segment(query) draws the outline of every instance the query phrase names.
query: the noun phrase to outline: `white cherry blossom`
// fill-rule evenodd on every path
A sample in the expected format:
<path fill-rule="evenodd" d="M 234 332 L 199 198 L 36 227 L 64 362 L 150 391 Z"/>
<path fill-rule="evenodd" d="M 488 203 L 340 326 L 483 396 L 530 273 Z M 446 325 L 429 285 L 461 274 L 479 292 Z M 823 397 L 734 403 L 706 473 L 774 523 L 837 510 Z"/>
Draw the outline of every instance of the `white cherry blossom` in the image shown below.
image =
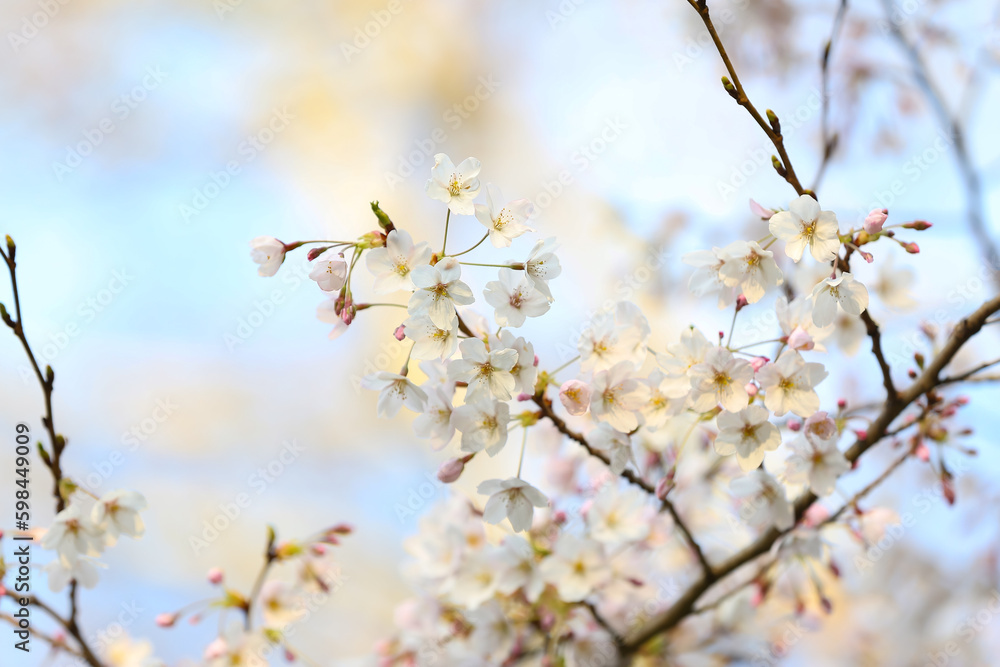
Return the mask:
<path fill-rule="evenodd" d="M 791 483 L 808 483 L 812 492 L 821 497 L 833 492 L 838 478 L 850 469 L 851 465 L 837 446 L 837 438 L 823 440 L 802 434 L 790 443 L 791 454 L 788 459 L 787 477 Z"/>
<path fill-rule="evenodd" d="M 749 398 L 746 387 L 753 377 L 753 369 L 747 361 L 733 356 L 729 350 L 717 346 L 708 351 L 703 362 L 692 366 L 688 372 L 692 388 L 692 406 L 695 411 L 705 412 L 720 404 L 729 412 L 737 412 L 747 406 Z"/>
<path fill-rule="evenodd" d="M 767 290 L 783 284 L 783 276 L 774 259 L 771 251 L 762 249 L 756 241 L 737 241 L 722 250 L 727 259 L 719 271 L 720 278 L 729 286 L 738 288 L 745 297 L 748 303 L 755 303 L 763 297 Z"/>
<path fill-rule="evenodd" d="M 336 292 L 344 286 L 348 270 L 347 264 L 339 250 L 329 249 L 312 261 L 309 279 L 316 281 L 321 290 L 328 292 Z"/>
<path fill-rule="evenodd" d="M 51 525 L 42 538 L 40 543 L 42 548 L 54 550 L 62 557 L 73 564 L 79 556 L 96 556 L 101 552 L 105 539 L 103 530 L 92 522 L 90 516 L 84 514 L 78 503 L 72 503 L 56 515 Z"/>
<path fill-rule="evenodd" d="M 588 384 L 578 379 L 572 379 L 567 381 L 560 386 L 559 395 L 561 402 L 569 414 L 576 416 L 586 414 L 589 410 L 592 394 L 592 390 Z"/>
<path fill-rule="evenodd" d="M 263 277 L 269 277 L 275 275 L 285 259 L 285 244 L 275 238 L 266 236 L 260 236 L 253 239 L 250 243 L 252 260 L 259 265 L 258 274 Z"/>
<path fill-rule="evenodd" d="M 635 430 L 639 424 L 638 412 L 649 398 L 649 387 L 633 375 L 635 367 L 628 361 L 622 361 L 609 369 L 595 373 L 591 384 L 592 392 L 590 412 L 597 421 L 604 421 L 617 430 L 627 432 Z"/>
<path fill-rule="evenodd" d="M 715 247 L 711 250 L 702 250 L 690 252 L 683 255 L 682 260 L 685 264 L 695 267 L 695 271 L 691 274 L 688 284 L 689 289 L 696 297 L 702 297 L 718 293 L 718 307 L 722 309 L 733 303 L 738 295 L 738 290 L 724 279 L 721 272 L 729 259 L 723 252 L 722 248 Z"/>
<path fill-rule="evenodd" d="M 741 477 L 733 479 L 730 484 L 730 489 L 736 497 L 746 499 L 745 503 L 740 510 L 740 516 L 754 526 L 774 526 L 780 530 L 788 530 L 794 523 L 793 508 L 787 497 L 784 487 L 763 469 L 758 468 Z"/>
<path fill-rule="evenodd" d="M 550 305 L 548 298 L 540 291 L 523 275 L 518 275 L 511 269 L 504 268 L 499 270 L 499 280 L 488 282 L 484 290 L 484 296 L 487 303 L 495 309 L 494 318 L 499 326 L 519 327 L 523 325 L 527 317 L 538 317 L 548 312 Z"/>
<path fill-rule="evenodd" d="M 489 237 L 493 246 L 498 248 L 510 246 L 513 239 L 533 230 L 523 223 L 534 214 L 534 206 L 528 199 L 521 199 L 510 202 L 504 206 L 500 206 L 503 199 L 500 189 L 491 183 L 486 186 L 487 205 L 475 204 L 475 217 L 488 231 Z"/>
<path fill-rule="evenodd" d="M 803 418 L 810 416 L 819 409 L 820 401 L 814 389 L 828 374 L 821 363 L 806 362 L 796 350 L 785 350 L 776 361 L 765 364 L 757 373 L 757 379 L 765 395 L 765 406 L 779 417 L 790 411 Z"/>
<path fill-rule="evenodd" d="M 555 587 L 561 599 L 567 602 L 576 602 L 581 601 L 610 579 L 612 572 L 608 565 L 600 544 L 592 540 L 578 537 L 568 533 L 562 533 L 554 545 L 552 554 L 542 561 L 540 568 L 544 579 Z"/>
<path fill-rule="evenodd" d="M 384 247 L 371 249 L 364 253 L 367 268 L 374 276 L 373 290 L 377 294 L 386 294 L 401 290 L 409 290 L 413 288 L 411 273 L 416 267 L 428 264 L 433 253 L 427 243 L 414 244 L 409 233 L 399 229 L 394 229 L 388 233 Z"/>
<path fill-rule="evenodd" d="M 416 267 L 411 273 L 412 282 L 416 288 L 408 304 L 408 312 L 412 315 L 427 315 L 435 325 L 442 329 L 449 328 L 452 324 L 456 315 L 455 305 L 468 305 L 474 302 L 474 296 L 468 285 L 460 280 L 461 268 L 458 260 L 450 257 L 433 266 L 425 265 Z"/>
<path fill-rule="evenodd" d="M 144 533 L 144 523 L 139 513 L 147 508 L 147 501 L 139 492 L 123 490 L 117 490 L 108 493 L 101 497 L 93 506 L 91 512 L 91 519 L 94 525 L 106 533 L 106 539 L 109 546 L 115 543 L 119 535 L 126 535 L 133 538 L 140 538 Z"/>
<path fill-rule="evenodd" d="M 647 494 L 634 486 L 621 489 L 614 483 L 605 486 L 597 496 L 587 512 L 586 521 L 591 537 L 611 548 L 645 539 L 650 534 L 650 518 L 647 512 L 649 508 Z"/>
<path fill-rule="evenodd" d="M 450 325 L 445 328 L 440 327 L 427 315 L 410 316 L 403 324 L 405 336 L 414 341 L 411 356 L 417 360 L 447 359 L 451 357 L 458 347 L 458 317 L 453 313 Z"/>
<path fill-rule="evenodd" d="M 647 356 L 647 343 L 651 334 L 651 330 L 648 321 L 637 306 L 630 302 L 619 302 L 612 311 L 602 311 L 596 315 L 582 333 L 577 344 L 581 359 L 581 370 L 586 371 L 599 371 L 608 369 L 622 361 L 628 361 L 637 368 L 643 364 Z"/>
<path fill-rule="evenodd" d="M 817 201 L 809 195 L 802 195 L 790 203 L 789 210 L 776 212 L 769 220 L 769 231 L 778 239 L 786 242 L 785 249 L 787 256 L 796 262 L 800 260 L 807 245 L 814 259 L 820 262 L 830 262 L 835 258 L 840 246 L 838 222 L 836 216 L 833 212 L 821 210 Z"/>
<path fill-rule="evenodd" d="M 362 379 L 361 387 L 365 389 L 379 391 L 377 407 L 377 416 L 385 418 L 392 418 L 396 416 L 404 405 L 413 412 L 421 412 L 427 397 L 426 393 L 406 376 L 386 371 L 382 371 L 369 375 Z"/>
<path fill-rule="evenodd" d="M 436 386 L 429 387 L 425 385 L 427 397 L 423 408 L 423 412 L 414 419 L 413 426 L 415 434 L 419 437 L 431 440 L 436 450 L 442 448 L 450 442 L 454 435 L 455 429 L 451 420 L 453 409 L 451 398 L 442 387 Z"/>
<path fill-rule="evenodd" d="M 531 284 L 548 299 L 551 304 L 553 298 L 547 281 L 557 278 L 562 271 L 558 258 L 554 253 L 557 240 L 553 237 L 537 241 L 524 264 L 525 275 Z"/>
<path fill-rule="evenodd" d="M 737 413 L 723 412 L 716 418 L 720 431 L 715 440 L 714 445 L 717 453 L 722 456 L 735 454 L 741 470 L 748 471 L 755 469 L 762 463 L 765 452 L 774 451 L 781 443 L 781 436 L 778 427 L 768 421 L 769 415 L 768 411 L 759 405 L 750 405 Z"/>
<path fill-rule="evenodd" d="M 479 193 L 481 186 L 478 176 L 482 166 L 479 160 L 471 157 L 467 158 L 456 167 L 450 158 L 444 152 L 434 155 L 435 162 L 431 171 L 431 177 L 427 182 L 425 190 L 430 198 L 446 203 L 452 212 L 462 215 L 473 215 L 475 210 L 473 201 Z"/>
<path fill-rule="evenodd" d="M 829 327 L 820 327 L 815 324 L 812 313 L 813 309 L 813 303 L 810 296 L 799 296 L 789 303 L 785 296 L 780 296 L 775 302 L 775 311 L 782 331 L 787 340 L 788 347 L 797 350 L 806 351 L 815 349 L 821 351 L 826 350 L 820 342 L 833 334 L 833 329 Z"/>
<path fill-rule="evenodd" d="M 510 409 L 508 403 L 486 400 L 478 400 L 455 408 L 452 413 L 452 423 L 461 434 L 461 449 L 468 454 L 484 450 L 491 456 L 495 455 L 506 445 L 510 418 Z"/>
<path fill-rule="evenodd" d="M 518 360 L 518 352 L 512 349 L 489 350 L 481 339 L 471 338 L 462 341 L 459 345 L 462 357 L 449 363 L 448 372 L 451 380 L 468 382 L 467 401 L 472 401 L 494 397 L 502 401 L 511 400 L 517 383 L 511 372 Z"/>
<path fill-rule="evenodd" d="M 814 303 L 813 318 L 817 326 L 827 326 L 834 323 L 839 308 L 849 315 L 858 316 L 868 307 L 869 295 L 866 287 L 861 283 L 855 280 L 851 273 L 844 273 L 836 278 L 829 278 L 813 287 L 812 298 Z"/>
<path fill-rule="evenodd" d="M 631 439 L 629 435 L 616 430 L 607 422 L 602 422 L 586 435 L 586 440 L 592 447 L 605 453 L 609 460 L 609 468 L 613 474 L 620 475 L 624 470 L 628 462 L 635 462 L 631 443 Z"/>
<path fill-rule="evenodd" d="M 477 493 L 490 496 L 483 511 L 484 520 L 492 524 L 498 524 L 506 518 L 515 532 L 522 532 L 530 529 L 533 515 L 533 508 L 543 508 L 548 506 L 548 499 L 537 489 L 520 478 L 515 477 L 504 480 L 496 479 L 486 480 L 479 485 Z"/>

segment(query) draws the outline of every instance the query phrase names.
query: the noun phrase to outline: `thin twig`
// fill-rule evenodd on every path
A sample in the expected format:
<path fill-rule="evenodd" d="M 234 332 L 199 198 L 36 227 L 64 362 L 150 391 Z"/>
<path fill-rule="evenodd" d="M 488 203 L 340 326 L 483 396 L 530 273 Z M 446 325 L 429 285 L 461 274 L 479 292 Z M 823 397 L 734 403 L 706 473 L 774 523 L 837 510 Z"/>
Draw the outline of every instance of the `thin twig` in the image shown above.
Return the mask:
<path fill-rule="evenodd" d="M 827 167 L 838 144 L 839 136 L 836 132 L 831 135 L 829 129 L 829 119 L 830 95 L 829 86 L 830 62 L 834 45 L 841 33 L 844 20 L 848 7 L 848 0 L 841 0 L 833 22 L 830 36 L 825 44 L 821 58 L 822 99 L 821 120 L 821 133 L 823 148 L 822 159 L 811 189 L 817 191 Z"/>

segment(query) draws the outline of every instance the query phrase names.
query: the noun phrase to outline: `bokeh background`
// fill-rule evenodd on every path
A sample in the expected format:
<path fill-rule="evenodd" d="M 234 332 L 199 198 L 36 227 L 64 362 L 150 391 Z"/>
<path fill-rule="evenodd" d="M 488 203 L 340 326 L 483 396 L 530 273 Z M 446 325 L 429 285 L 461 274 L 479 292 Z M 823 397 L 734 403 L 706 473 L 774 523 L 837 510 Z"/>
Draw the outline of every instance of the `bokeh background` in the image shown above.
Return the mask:
<path fill-rule="evenodd" d="M 375 396 L 356 388 L 362 374 L 401 366 L 406 348 L 392 339 L 395 313 L 366 313 L 334 343 L 313 310 L 325 298 L 305 274 L 303 255 L 292 256 L 277 278 L 257 278 L 247 241 L 262 233 L 290 240 L 351 237 L 376 227 L 367 202 L 374 200 L 417 237 L 439 239 L 445 211 L 422 193 L 434 152 L 483 160 L 482 180 L 497 183 L 508 197 L 535 200 L 539 235 L 560 237 L 564 275 L 553 283 L 554 315 L 523 328 L 550 369 L 568 359 L 576 326 L 609 299 L 631 298 L 647 309 L 662 342 L 694 320 L 708 330 L 727 328 L 729 316 L 688 296 L 683 252 L 765 234 L 746 201 L 784 207 L 793 193 L 771 170 L 767 139 L 719 85 L 722 66 L 694 12 L 681 0 L 460 2 L 456 0 L 304 0 L 290 4 L 257 0 L 6 0 L 1 7 L 0 229 L 17 240 L 26 328 L 42 358 L 56 369 L 56 424 L 71 439 L 65 466 L 97 492 L 134 487 L 148 497 L 147 536 L 109 550 L 100 588 L 81 593 L 83 625 L 93 638 L 110 629 L 126 607 L 127 633 L 150 639 L 165 660 L 196 659 L 217 628 L 213 622 L 160 630 L 154 616 L 211 594 L 203 573 L 221 565 L 231 584 L 248 588 L 259 564 L 268 523 L 290 538 L 345 520 L 358 528 L 338 552 L 346 583 L 298 635 L 295 643 L 326 665 L 361 664 L 376 640 L 392 632 L 392 608 L 409 593 L 402 539 L 416 531 L 419 514 L 448 492 L 432 479 L 444 456 L 412 436 L 408 419 L 376 421 Z M 894 320 L 886 333 L 889 352 L 905 370 L 922 317 L 958 318 L 995 290 L 996 259 L 985 258 L 967 223 L 968 198 L 950 141 L 887 29 L 882 4 L 868 0 L 851 6 L 831 63 L 829 122 L 841 140 L 818 193 L 846 229 L 875 205 L 890 207 L 891 220 L 924 218 L 936 226 L 919 238 L 920 256 L 887 247 L 862 277 L 875 282 L 883 260 L 914 268 L 907 285 L 916 308 L 876 302 L 875 317 Z M 792 160 L 804 181 L 811 182 L 822 153 L 820 57 L 838 2 L 719 2 L 721 30 L 753 99 L 781 116 Z M 897 20 L 925 51 L 948 104 L 966 127 L 990 234 L 1000 236 L 996 68 L 998 38 L 993 3 L 916 1 L 897 8 Z M 962 578 L 992 553 L 998 527 L 995 389 L 983 386 L 963 419 L 980 434 L 966 442 L 982 452 L 960 484 L 958 507 L 938 506 L 905 535 L 915 569 L 869 594 L 887 596 L 931 580 L 942 591 L 992 582 Z M 823 630 L 797 644 L 789 664 L 863 664 L 835 657 L 861 622 L 881 628 L 882 641 L 898 646 L 928 630 L 948 636 L 951 618 L 868 618 L 859 609 L 840 609 Z M 41 394 L 12 335 L 0 336 L 0 435 L 26 420 L 40 434 Z M 877 397 L 880 389 L 863 349 L 824 384 L 824 399 Z M 190 542 L 241 492 L 253 502 L 203 549 Z M 914 466 L 880 499 L 903 506 L 934 480 Z M 36 526 L 49 523 L 48 481 L 39 462 L 34 479 Z M 289 441 L 302 451 L 262 488 L 254 474 L 277 459 Z M 479 238 L 479 223 L 460 217 L 452 225 L 455 248 Z M 997 331 L 988 331 L 960 364 L 999 349 Z M 0 663 L 41 665 L 46 654 L 16 655 L 3 640 Z M 504 461 L 478 462 L 461 486 L 466 492 Z M 493 278 L 492 269 L 467 273 L 475 289 Z M 521 240 L 497 261 L 527 254 L 531 242 Z M 0 486 L 11 489 L 13 465 L 0 465 Z M 11 499 L 2 495 L 0 516 L 7 516 Z"/>

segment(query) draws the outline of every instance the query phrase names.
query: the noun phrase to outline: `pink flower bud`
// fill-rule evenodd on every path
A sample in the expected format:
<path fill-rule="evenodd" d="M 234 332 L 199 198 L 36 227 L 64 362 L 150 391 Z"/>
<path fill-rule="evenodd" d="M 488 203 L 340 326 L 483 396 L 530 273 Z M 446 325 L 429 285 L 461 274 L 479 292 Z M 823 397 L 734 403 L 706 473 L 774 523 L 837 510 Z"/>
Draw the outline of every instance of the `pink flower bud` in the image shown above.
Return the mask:
<path fill-rule="evenodd" d="M 178 618 L 178 613 L 162 613 L 156 616 L 155 621 L 158 626 L 164 628 L 172 627 L 176 622 Z"/>
<path fill-rule="evenodd" d="M 554 513 L 553 517 L 553 521 L 556 525 L 560 525 L 564 524 L 567 520 L 567 513 L 563 510 L 559 510 Z"/>
<path fill-rule="evenodd" d="M 868 434 L 866 430 L 860 429 L 859 430 L 855 430 L 855 434 L 858 440 L 866 440 L 868 436 Z"/>
<path fill-rule="evenodd" d="M 195 614 L 191 616 L 190 616 L 188 620 L 189 624 L 193 626 L 193 625 L 197 625 L 201 620 L 202 618 L 200 614 Z"/>
<path fill-rule="evenodd" d="M 394 332 L 394 336 L 397 341 L 403 341 L 405 337 L 405 329 L 404 325 L 399 325 Z"/>
<path fill-rule="evenodd" d="M 815 345 L 813 338 L 804 328 L 797 326 L 787 338 L 787 343 L 790 348 L 795 350 L 808 351 L 814 349 Z"/>
<path fill-rule="evenodd" d="M 55 631 L 52 636 L 55 645 L 66 646 L 67 637 L 66 633 L 61 629 Z"/>
<path fill-rule="evenodd" d="M 517 395 L 517 401 L 522 402 L 529 401 L 533 399 L 533 395 L 525 392 L 523 392 Z"/>
<path fill-rule="evenodd" d="M 914 449 L 914 453 L 918 459 L 924 462 L 929 462 L 930 458 L 930 450 L 923 441 L 920 441 Z"/>
<path fill-rule="evenodd" d="M 738 312 L 748 305 L 748 301 L 746 297 L 742 293 L 737 297 L 736 302 L 736 311 Z"/>
<path fill-rule="evenodd" d="M 788 420 L 787 426 L 790 430 L 794 432 L 798 432 L 802 427 L 802 423 L 794 420 Z"/>
<path fill-rule="evenodd" d="M 311 262 L 324 252 L 328 247 L 314 247 L 309 250 L 307 254 L 307 260 Z"/>
<path fill-rule="evenodd" d="M 752 368 L 755 373 L 761 369 L 764 365 L 770 361 L 770 359 L 763 356 L 759 356 L 754 358 L 750 361 Z"/>
<path fill-rule="evenodd" d="M 441 464 L 436 477 L 443 483 L 449 484 L 458 480 L 464 470 L 465 462 L 461 459 L 450 459 Z"/>
<path fill-rule="evenodd" d="M 748 395 L 752 397 L 756 396 L 758 392 L 758 388 L 754 383 L 750 382 L 745 385 L 745 389 Z"/>
<path fill-rule="evenodd" d="M 208 581 L 214 585 L 218 585 L 223 582 L 224 575 L 223 570 L 217 567 L 213 567 L 208 571 L 207 576 Z"/>
<path fill-rule="evenodd" d="M 903 228 L 912 229 L 916 230 L 921 231 L 931 228 L 932 224 L 928 222 L 922 220 L 918 220 L 913 222 L 903 224 L 902 226 Z"/>
<path fill-rule="evenodd" d="M 903 248 L 910 254 L 918 254 L 920 251 L 918 244 L 913 242 L 903 244 Z"/>
<path fill-rule="evenodd" d="M 228 643 L 222 637 L 218 637 L 207 646 L 204 653 L 204 658 L 207 660 L 215 660 L 225 656 L 229 649 Z"/>
<path fill-rule="evenodd" d="M 764 207 L 751 198 L 749 202 L 750 209 L 753 214 L 759 217 L 763 220 L 769 220 L 774 215 L 774 211 Z"/>
<path fill-rule="evenodd" d="M 820 504 L 814 502 L 806 511 L 803 516 L 803 524 L 809 527 L 814 527 L 819 525 L 829 518 L 830 514 L 829 510 Z"/>
<path fill-rule="evenodd" d="M 661 501 L 665 500 L 669 492 L 673 486 L 673 480 L 669 477 L 663 477 L 657 484 L 655 488 L 655 496 Z"/>
<path fill-rule="evenodd" d="M 533 365 L 533 366 L 537 367 L 539 364 L 539 358 L 537 354 L 535 356 L 534 354 Z"/>
<path fill-rule="evenodd" d="M 296 656 L 290 648 L 284 647 L 284 657 L 286 661 L 291 663 L 296 661 Z"/>
<path fill-rule="evenodd" d="M 862 250 L 858 250 L 859 253 L 866 262 L 870 264 L 874 262 L 874 257 L 872 254 Z"/>
<path fill-rule="evenodd" d="M 888 210 L 884 208 L 882 209 L 873 209 L 866 217 L 863 225 L 864 231 L 870 234 L 875 234 L 881 231 L 884 224 L 888 216 Z"/>
<path fill-rule="evenodd" d="M 846 408 L 847 404 L 847 402 L 845 398 L 842 398 L 838 399 L 837 404 L 838 408 L 842 410 Z"/>
<path fill-rule="evenodd" d="M 314 544 L 310 545 L 310 549 L 314 554 L 318 556 L 324 556 L 327 552 L 327 548 L 325 544 L 319 543 Z"/>

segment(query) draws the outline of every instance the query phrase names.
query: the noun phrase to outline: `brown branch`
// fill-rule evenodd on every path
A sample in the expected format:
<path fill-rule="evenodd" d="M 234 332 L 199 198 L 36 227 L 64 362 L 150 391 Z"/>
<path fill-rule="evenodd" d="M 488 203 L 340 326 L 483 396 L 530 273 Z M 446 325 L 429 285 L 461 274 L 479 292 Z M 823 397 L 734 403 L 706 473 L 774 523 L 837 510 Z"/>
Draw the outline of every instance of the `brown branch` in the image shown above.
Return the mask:
<path fill-rule="evenodd" d="M 941 379 L 938 386 L 960 382 L 971 379 L 977 379 L 971 377 L 981 371 L 1000 364 L 1000 359 L 996 359 L 992 361 L 983 363 L 976 367 L 959 375 Z"/>
<path fill-rule="evenodd" d="M 904 391 L 898 395 L 898 400 L 886 402 L 882 410 L 866 432 L 865 437 L 857 440 L 845 453 L 845 457 L 852 463 L 884 437 L 893 421 L 916 400 L 940 384 L 940 374 L 966 342 L 978 332 L 990 316 L 1000 311 L 1000 295 L 987 302 L 958 324 L 939 353 L 926 367 L 922 374 Z M 652 622 L 627 639 L 623 647 L 623 653 L 628 656 L 638 651 L 649 640 L 673 628 L 694 611 L 697 602 L 705 592 L 728 575 L 771 549 L 774 543 L 786 532 L 771 528 L 753 542 L 714 568 L 712 573 L 701 578 L 690 587 L 673 606 Z M 794 502 L 795 516 L 798 521 L 818 498 L 813 493 L 805 493 Z"/>
<path fill-rule="evenodd" d="M 892 13 L 895 9 L 891 0 L 881 0 L 891 33 L 910 63 L 911 73 L 930 104 L 940 123 L 948 133 L 954 148 L 955 161 L 966 191 L 968 224 L 987 263 L 994 269 L 1000 257 L 997 246 L 988 231 L 984 209 L 980 177 L 970 154 L 965 133 L 959 114 L 949 110 L 943 93 L 931 78 L 923 57 L 917 48 L 904 33 L 900 24 L 893 20 Z M 1000 272 L 994 271 L 994 279 L 1000 288 Z"/>
<path fill-rule="evenodd" d="M 561 417 L 554 412 L 551 400 L 540 393 L 533 396 L 533 400 L 540 408 L 543 416 L 549 420 L 561 433 L 580 444 L 589 454 L 610 466 L 610 458 L 602 452 L 593 448 L 586 440 L 585 436 L 572 430 Z M 682 534 L 694 553 L 704 574 L 710 574 L 713 570 L 701 547 L 669 499 L 664 498 L 661 502 L 661 511 L 665 510 L 669 513 L 678 529 Z M 655 487 L 631 470 L 626 468 L 621 474 L 622 478 L 652 495 L 656 495 Z"/>
<path fill-rule="evenodd" d="M 595 605 L 587 600 L 582 603 L 589 611 L 594 619 L 610 636 L 613 642 L 618 650 L 623 645 L 624 639 L 597 610 Z"/>
<path fill-rule="evenodd" d="M 44 375 L 32 350 L 24 329 L 16 271 L 16 247 L 11 237 L 6 236 L 7 252 L 0 248 L 0 255 L 7 265 L 10 277 L 15 308 L 14 319 L 3 308 L 2 319 L 20 341 L 30 362 L 43 393 L 45 410 L 42 422 L 49 436 L 51 453 L 47 454 L 39 442 L 39 447 L 43 462 L 49 469 L 53 477 L 53 493 L 56 499 L 56 512 L 64 510 L 66 505 L 61 492 L 61 483 L 63 479 L 61 464 L 61 457 L 66 445 L 66 439 L 58 433 L 55 427 L 52 400 L 55 373 L 50 366 L 46 366 Z M 77 581 L 71 580 L 69 588 L 69 599 L 70 611 L 67 619 L 61 619 L 66 630 L 79 644 L 82 657 L 93 667 L 102 667 L 101 663 L 88 646 L 78 625 L 77 618 Z"/>
<path fill-rule="evenodd" d="M 848 8 L 848 0 L 841 0 L 835 16 L 830 36 L 825 44 L 821 58 L 822 101 L 821 118 L 821 133 L 823 150 L 821 162 L 811 190 L 817 191 L 832 156 L 838 145 L 839 137 L 837 133 L 829 134 L 829 102 L 830 98 L 829 83 L 830 63 L 833 47 L 841 33 L 845 15 Z"/>
<path fill-rule="evenodd" d="M 717 49 L 722 59 L 730 78 L 723 81 L 724 86 L 734 100 L 748 112 L 765 133 L 775 148 L 781 161 L 774 160 L 775 169 L 795 190 L 799 196 L 806 192 L 798 178 L 785 148 L 777 116 L 772 111 L 767 110 L 768 120 L 763 117 L 750 100 L 742 84 L 712 20 L 706 0 L 686 0 L 697 11 Z M 731 83 L 727 83 L 731 78 Z"/>
<path fill-rule="evenodd" d="M 54 649 L 63 651 L 77 658 L 83 658 L 79 652 L 65 644 L 65 642 L 33 627 L 29 627 L 28 632 L 32 635 L 42 640 L 51 645 Z M 16 628 L 19 627 L 17 619 L 10 615 L 5 613 L 0 613 L 0 620 L 5 621 L 9 623 Z"/>

